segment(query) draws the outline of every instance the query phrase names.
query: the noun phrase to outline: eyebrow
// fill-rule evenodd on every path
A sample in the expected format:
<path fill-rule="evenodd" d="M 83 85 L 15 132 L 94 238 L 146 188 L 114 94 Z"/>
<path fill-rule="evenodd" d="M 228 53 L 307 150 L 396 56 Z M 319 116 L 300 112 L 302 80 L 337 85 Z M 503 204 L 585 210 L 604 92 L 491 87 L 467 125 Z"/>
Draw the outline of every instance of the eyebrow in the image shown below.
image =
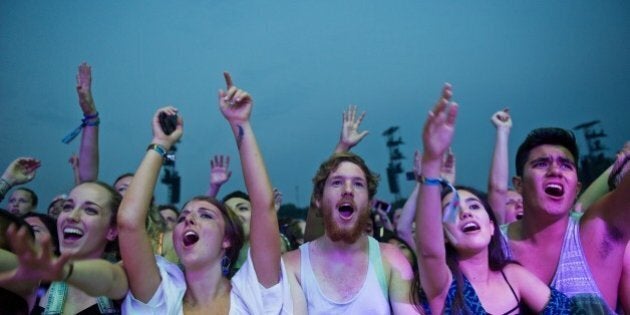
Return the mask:
<path fill-rule="evenodd" d="M 100 209 L 103 209 L 101 208 L 103 207 L 98 204 L 94 202 L 90 201 L 85 201 L 84 204 L 96 206 Z"/>

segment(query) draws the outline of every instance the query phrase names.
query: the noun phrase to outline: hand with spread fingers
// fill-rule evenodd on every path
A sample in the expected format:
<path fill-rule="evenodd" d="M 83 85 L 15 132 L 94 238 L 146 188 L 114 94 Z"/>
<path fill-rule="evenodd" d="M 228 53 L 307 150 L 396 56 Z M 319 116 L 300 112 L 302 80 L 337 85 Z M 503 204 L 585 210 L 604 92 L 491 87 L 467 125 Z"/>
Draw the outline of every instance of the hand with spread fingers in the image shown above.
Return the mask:
<path fill-rule="evenodd" d="M 365 116 L 366 112 L 362 112 L 357 118 L 357 105 L 349 105 L 347 109 L 343 112 L 342 117 L 342 126 L 340 138 L 339 142 L 334 152 L 346 152 L 355 146 L 368 134 L 367 130 L 360 132 L 358 130 L 362 121 Z"/>

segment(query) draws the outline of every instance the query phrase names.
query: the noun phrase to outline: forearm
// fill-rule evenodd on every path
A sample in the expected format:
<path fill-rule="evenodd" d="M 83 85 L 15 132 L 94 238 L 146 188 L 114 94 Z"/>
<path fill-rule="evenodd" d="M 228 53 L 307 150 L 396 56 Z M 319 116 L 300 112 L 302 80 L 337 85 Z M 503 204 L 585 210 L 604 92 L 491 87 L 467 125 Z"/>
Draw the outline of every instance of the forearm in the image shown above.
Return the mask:
<path fill-rule="evenodd" d="M 19 262 L 17 258 L 13 253 L 9 251 L 4 249 L 0 249 L 0 272 L 8 271 L 14 269 L 18 266 Z"/>
<path fill-rule="evenodd" d="M 396 229 L 397 235 L 409 244 L 414 252 L 417 252 L 417 247 L 416 249 L 413 229 L 413 225 L 415 217 L 418 194 L 421 185 L 417 182 L 412 192 L 406 201 L 402 209 L 403 209 L 397 223 Z"/>
<path fill-rule="evenodd" d="M 590 184 L 578 198 L 577 202 L 581 204 L 583 211 L 588 210 L 589 206 L 610 191 L 607 183 L 609 175 L 612 169 L 612 165 L 608 168 Z"/>
<path fill-rule="evenodd" d="M 126 294 L 128 290 L 127 278 L 121 266 L 102 259 L 87 260 L 77 261 L 73 263 L 74 267 L 72 273 L 67 281 L 67 283 L 80 289 L 91 296 L 106 296 L 112 299 L 122 299 Z M 67 274 L 69 268 L 65 268 Z"/>
<path fill-rule="evenodd" d="M 79 156 L 79 178 L 80 182 L 93 181 L 98 179 L 99 162 L 99 129 L 98 125 L 87 125 L 83 128 Z"/>
<path fill-rule="evenodd" d="M 214 198 L 216 198 L 221 187 L 221 185 L 212 185 L 212 183 L 209 187 L 208 191 L 206 193 L 207 196 Z"/>
<path fill-rule="evenodd" d="M 508 145 L 509 129 L 499 127 L 497 130 L 494 150 L 492 159 L 488 185 L 488 201 L 496 216 L 501 223 L 505 221 L 505 207 L 507 196 L 509 176 L 508 157 Z"/>
<path fill-rule="evenodd" d="M 280 246 L 279 229 L 274 206 L 273 191 L 266 168 L 253 131 L 249 122 L 245 122 L 231 125 L 238 147 L 245 183 L 252 205 L 252 210 L 250 238 L 252 261 L 255 267 L 260 283 L 267 288 L 278 283 L 280 275 Z"/>

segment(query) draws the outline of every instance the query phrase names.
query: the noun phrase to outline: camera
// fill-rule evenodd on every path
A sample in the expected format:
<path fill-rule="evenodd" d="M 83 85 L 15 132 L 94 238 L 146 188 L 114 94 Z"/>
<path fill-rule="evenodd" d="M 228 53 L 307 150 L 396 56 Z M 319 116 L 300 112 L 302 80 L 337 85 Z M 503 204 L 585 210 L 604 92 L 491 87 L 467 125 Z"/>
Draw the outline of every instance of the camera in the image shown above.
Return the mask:
<path fill-rule="evenodd" d="M 162 111 L 159 115 L 159 121 L 162 131 L 167 135 L 169 135 L 176 129 L 178 116 L 176 114 L 174 115 L 169 115 Z"/>
<path fill-rule="evenodd" d="M 385 213 L 389 214 L 389 213 L 391 209 L 391 204 L 381 200 L 376 199 L 373 201 L 373 205 L 372 207 L 373 211 L 380 210 L 384 211 Z"/>

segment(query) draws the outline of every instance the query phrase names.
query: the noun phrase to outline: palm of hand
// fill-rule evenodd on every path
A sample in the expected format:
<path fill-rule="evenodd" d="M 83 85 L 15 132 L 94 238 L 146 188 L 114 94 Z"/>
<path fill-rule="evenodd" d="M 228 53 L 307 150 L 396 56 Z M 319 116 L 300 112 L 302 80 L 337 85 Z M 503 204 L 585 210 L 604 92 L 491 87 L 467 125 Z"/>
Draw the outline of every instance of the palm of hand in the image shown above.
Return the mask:
<path fill-rule="evenodd" d="M 221 167 L 216 167 L 211 170 L 211 179 L 210 179 L 212 184 L 222 184 L 226 182 L 229 178 L 228 174 L 226 169 Z"/>

